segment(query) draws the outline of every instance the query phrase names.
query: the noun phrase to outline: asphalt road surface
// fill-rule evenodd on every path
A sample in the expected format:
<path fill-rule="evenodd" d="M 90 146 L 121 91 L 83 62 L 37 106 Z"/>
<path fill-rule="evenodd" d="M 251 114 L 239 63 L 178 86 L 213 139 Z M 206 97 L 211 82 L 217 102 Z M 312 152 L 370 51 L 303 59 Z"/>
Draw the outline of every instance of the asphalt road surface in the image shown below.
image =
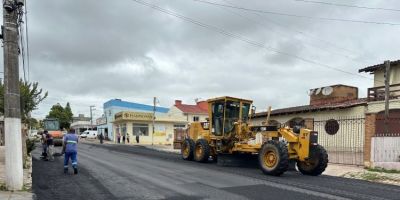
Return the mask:
<path fill-rule="evenodd" d="M 56 199 L 77 200 L 126 199 L 216 199 L 220 200 L 251 199 L 272 199 L 285 200 L 294 199 L 298 200 L 305 199 L 309 200 L 320 199 L 400 199 L 400 187 L 363 181 L 327 176 L 309 177 L 296 172 L 288 172 L 280 177 L 264 176 L 258 168 L 221 167 L 213 163 L 199 163 L 182 160 L 179 155 L 151 150 L 140 146 L 108 145 L 84 144 L 80 143 L 78 156 L 79 174 L 74 176 L 71 169 L 69 175 L 64 175 L 62 157 L 57 157 L 54 162 L 47 162 L 39 159 L 40 149 L 36 149 L 33 154 L 33 192 L 38 200 Z"/>

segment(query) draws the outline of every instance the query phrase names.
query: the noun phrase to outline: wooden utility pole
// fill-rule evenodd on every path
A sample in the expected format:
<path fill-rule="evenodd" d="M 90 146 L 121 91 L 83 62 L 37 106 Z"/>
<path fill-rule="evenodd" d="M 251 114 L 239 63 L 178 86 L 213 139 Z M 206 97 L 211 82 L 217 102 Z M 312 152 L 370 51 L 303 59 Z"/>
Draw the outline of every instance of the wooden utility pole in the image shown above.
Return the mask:
<path fill-rule="evenodd" d="M 385 129 L 385 134 L 388 134 L 389 130 L 388 129 L 388 124 L 389 112 L 389 108 L 390 90 L 390 62 L 389 60 L 384 62 L 385 68 L 384 79 L 385 77 L 384 83 L 385 81 L 385 119 L 384 123 Z"/>
<path fill-rule="evenodd" d="M 5 0 L 3 2 L 3 35 L 4 57 L 4 84 L 5 88 L 4 101 L 4 121 L 5 125 L 4 129 L 5 135 L 5 172 L 6 186 L 8 190 L 21 190 L 23 186 L 23 170 L 21 124 L 20 92 L 19 79 L 19 65 L 18 61 L 19 57 L 19 50 L 18 17 L 23 5 L 23 1 Z"/>

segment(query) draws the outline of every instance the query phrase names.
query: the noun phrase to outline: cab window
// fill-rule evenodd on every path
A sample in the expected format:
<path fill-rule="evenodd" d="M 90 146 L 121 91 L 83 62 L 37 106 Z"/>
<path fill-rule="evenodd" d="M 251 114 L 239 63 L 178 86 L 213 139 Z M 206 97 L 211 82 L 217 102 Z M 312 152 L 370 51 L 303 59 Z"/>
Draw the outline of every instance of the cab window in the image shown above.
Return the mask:
<path fill-rule="evenodd" d="M 216 102 L 211 105 L 212 117 L 212 133 L 217 136 L 221 136 L 223 133 L 223 126 L 224 108 L 224 102 L 222 101 L 220 102 Z"/>
<path fill-rule="evenodd" d="M 226 103 L 225 117 L 224 130 L 225 135 L 226 134 L 232 132 L 234 127 L 234 123 L 239 121 L 240 115 L 240 102 L 228 101 Z"/>

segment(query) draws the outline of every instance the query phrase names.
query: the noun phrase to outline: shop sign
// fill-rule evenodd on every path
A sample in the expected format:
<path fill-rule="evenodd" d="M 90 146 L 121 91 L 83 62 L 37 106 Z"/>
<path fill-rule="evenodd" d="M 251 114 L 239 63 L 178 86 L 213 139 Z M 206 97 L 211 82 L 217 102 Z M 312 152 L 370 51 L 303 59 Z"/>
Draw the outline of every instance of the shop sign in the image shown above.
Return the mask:
<path fill-rule="evenodd" d="M 157 124 L 154 126 L 154 136 L 166 136 L 166 129 L 165 125 L 161 125 Z"/>
<path fill-rule="evenodd" d="M 128 120 L 149 121 L 153 120 L 153 115 L 152 113 L 138 112 L 120 112 L 116 114 L 115 115 L 115 120 Z"/>

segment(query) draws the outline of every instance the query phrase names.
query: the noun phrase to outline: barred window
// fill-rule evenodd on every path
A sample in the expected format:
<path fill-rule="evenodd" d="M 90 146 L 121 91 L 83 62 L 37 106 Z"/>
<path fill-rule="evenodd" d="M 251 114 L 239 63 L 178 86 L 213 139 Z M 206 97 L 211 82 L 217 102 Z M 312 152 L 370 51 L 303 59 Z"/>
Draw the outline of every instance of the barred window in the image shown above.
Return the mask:
<path fill-rule="evenodd" d="M 325 128 L 326 133 L 328 133 L 330 135 L 334 135 L 338 132 L 339 128 L 339 124 L 337 120 L 333 119 L 330 119 L 326 121 Z"/>

